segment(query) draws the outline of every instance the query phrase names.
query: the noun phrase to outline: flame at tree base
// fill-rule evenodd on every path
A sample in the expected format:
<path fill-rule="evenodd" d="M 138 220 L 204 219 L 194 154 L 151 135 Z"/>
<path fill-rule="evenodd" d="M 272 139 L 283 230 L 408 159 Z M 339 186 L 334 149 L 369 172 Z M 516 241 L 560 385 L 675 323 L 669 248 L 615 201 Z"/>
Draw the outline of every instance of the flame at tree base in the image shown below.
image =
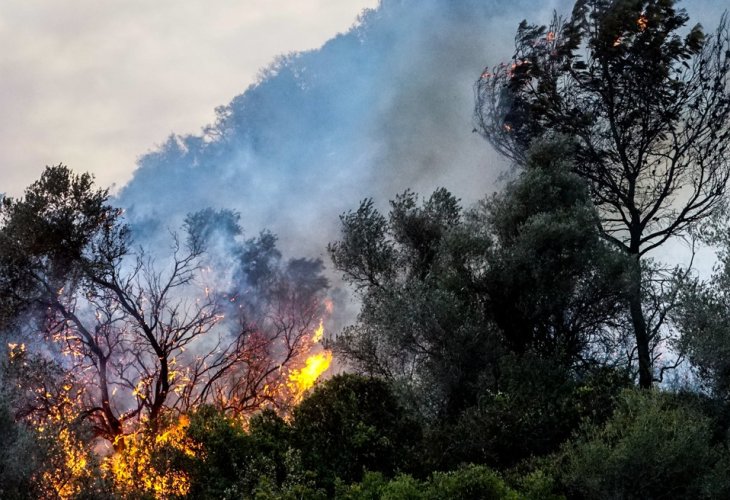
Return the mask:
<path fill-rule="evenodd" d="M 140 491 L 157 499 L 185 496 L 189 493 L 190 481 L 186 473 L 172 468 L 170 457 L 159 456 L 166 448 L 171 455 L 180 454 L 194 458 L 197 452 L 187 438 L 188 417 L 184 415 L 155 437 L 141 431 L 120 437 L 124 442 L 123 448 L 106 459 L 102 467 L 112 476 L 115 488 L 125 492 Z"/>

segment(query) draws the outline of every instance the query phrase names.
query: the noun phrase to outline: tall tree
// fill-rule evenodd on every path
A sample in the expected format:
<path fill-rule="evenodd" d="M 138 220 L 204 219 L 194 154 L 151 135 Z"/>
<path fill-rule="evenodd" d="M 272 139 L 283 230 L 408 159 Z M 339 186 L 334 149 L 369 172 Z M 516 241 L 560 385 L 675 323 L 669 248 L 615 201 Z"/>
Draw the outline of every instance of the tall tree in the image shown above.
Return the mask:
<path fill-rule="evenodd" d="M 478 217 L 493 235 L 494 244 L 482 287 L 487 293 L 491 313 L 510 348 L 517 353 L 533 352 L 567 366 L 607 357 L 606 352 L 614 349 L 608 334 L 609 327 L 614 330 L 621 321 L 622 284 L 626 282 L 627 268 L 626 258 L 601 239 L 597 230 L 598 214 L 592 202 L 584 181 L 572 171 L 572 143 L 566 140 L 538 141 L 531 147 L 522 173 L 499 193 L 481 204 Z"/>
<path fill-rule="evenodd" d="M 654 377 L 651 347 L 660 325 L 649 325 L 642 300 L 648 284 L 641 270 L 648 253 L 674 237 L 683 236 L 725 206 L 726 183 L 730 177 L 730 85 L 730 36 L 725 15 L 715 33 L 707 37 L 699 24 L 680 36 L 689 19 L 685 11 L 675 9 L 674 0 L 578 0 L 569 19 L 554 18 L 549 27 L 520 23 L 516 38 L 516 50 L 511 63 L 486 69 L 476 84 L 476 128 L 500 153 L 521 164 L 530 143 L 540 135 L 560 133 L 575 138 L 577 143 L 575 171 L 589 183 L 592 197 L 599 210 L 602 235 L 634 260 L 633 278 L 628 286 L 627 303 L 637 350 L 640 386 L 651 387 Z"/>
<path fill-rule="evenodd" d="M 391 202 L 391 211 L 387 218 L 376 209 L 372 200 L 364 200 L 358 209 L 342 216 L 342 238 L 328 247 L 336 269 L 343 272 L 345 279 L 357 288 L 363 303 L 357 323 L 347 328 L 337 339 L 336 350 L 358 370 L 400 382 L 409 388 L 421 410 L 430 417 L 451 417 L 473 402 L 480 383 L 479 373 L 489 369 L 500 351 L 497 331 L 483 306 L 484 294 L 475 291 L 475 278 L 484 268 L 491 243 L 487 232 L 466 223 L 458 200 L 445 189 L 439 189 L 421 203 L 414 193 L 407 191 Z"/>
<path fill-rule="evenodd" d="M 358 290 L 364 302 L 357 323 L 344 331 L 337 343 L 341 354 L 363 372 L 412 383 L 441 418 L 451 418 L 476 401 L 477 394 L 487 386 L 498 391 L 499 363 L 504 353 L 530 354 L 553 359 L 567 372 L 583 359 L 592 358 L 609 321 L 615 320 L 622 295 L 612 284 L 625 278 L 624 258 L 602 241 L 596 228 L 597 215 L 582 179 L 570 171 L 570 163 L 563 160 L 568 143 L 545 143 L 532 148 L 526 170 L 500 194 L 487 199 L 472 210 L 462 210 L 457 199 L 442 188 L 421 203 L 410 191 L 393 200 L 388 218 L 375 209 L 371 200 L 364 201 L 357 211 L 342 215 L 342 239 L 328 246 L 335 266 Z"/>

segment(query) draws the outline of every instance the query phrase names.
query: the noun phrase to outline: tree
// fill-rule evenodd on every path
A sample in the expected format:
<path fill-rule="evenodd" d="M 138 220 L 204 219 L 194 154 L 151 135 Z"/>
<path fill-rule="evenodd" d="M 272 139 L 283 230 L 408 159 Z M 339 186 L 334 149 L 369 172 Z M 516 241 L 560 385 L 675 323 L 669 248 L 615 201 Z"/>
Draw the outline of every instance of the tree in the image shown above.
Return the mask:
<path fill-rule="evenodd" d="M 499 335 L 484 306 L 484 295 L 476 289 L 476 280 L 485 268 L 491 243 L 488 233 L 478 226 L 467 223 L 457 199 L 444 189 L 439 189 L 420 204 L 417 196 L 409 190 L 391 202 L 391 211 L 388 218 L 380 214 L 371 200 L 365 200 L 356 211 L 342 215 L 342 239 L 329 245 L 329 251 L 335 266 L 358 291 L 363 303 L 357 323 L 345 329 L 335 342 L 335 350 L 358 371 L 388 379 L 401 385 L 424 414 L 433 417 L 455 416 L 466 406 L 472 404 L 480 384 L 480 374 L 493 366 L 501 351 Z"/>
<path fill-rule="evenodd" d="M 537 137 L 559 133 L 576 139 L 575 170 L 589 185 L 592 197 L 600 213 L 600 225 L 603 236 L 635 261 L 627 301 L 638 357 L 640 386 L 650 387 L 654 378 L 651 347 L 667 314 L 659 313 L 657 324 L 650 324 L 641 298 L 650 286 L 642 272 L 648 253 L 671 239 L 688 235 L 700 223 L 724 207 L 726 186 L 730 173 L 728 142 L 730 135 L 730 36 L 724 15 L 715 34 L 708 36 L 696 25 L 682 39 L 679 34 L 689 19 L 684 10 L 675 10 L 673 0 L 578 0 L 568 21 L 555 17 L 549 27 L 520 24 L 516 39 L 516 50 L 511 63 L 485 70 L 477 82 L 475 119 L 477 130 L 501 153 L 519 163 L 524 161 L 528 145 Z"/>
<path fill-rule="evenodd" d="M 318 387 L 294 409 L 292 427 L 294 445 L 301 450 L 303 465 L 316 473 L 318 484 L 331 489 L 336 479 L 349 483 L 360 480 L 366 471 L 376 471 L 391 475 L 414 460 L 413 452 L 420 439 L 420 430 L 417 422 L 410 418 L 392 390 L 385 381 L 349 374 L 340 374 L 330 379 Z"/>
<path fill-rule="evenodd" d="M 627 260 L 602 240 L 597 230 L 598 216 L 583 180 L 572 171 L 572 143 L 564 140 L 538 141 L 531 147 L 522 172 L 499 193 L 482 203 L 477 216 L 493 235 L 493 247 L 482 283 L 493 316 L 511 350 L 520 354 L 531 352 L 568 367 L 580 363 L 590 363 L 599 358 L 606 359 L 615 348 L 609 341 L 609 330 L 614 330 L 621 325 L 623 286 L 627 273 Z"/>
<path fill-rule="evenodd" d="M 191 241 L 205 249 L 204 261 L 208 278 L 220 287 L 219 295 L 226 320 L 223 325 L 232 331 L 246 332 L 234 367 L 213 377 L 206 393 L 194 392 L 188 407 L 195 407 L 207 401 L 215 402 L 216 406 L 233 415 L 247 415 L 263 407 L 271 407 L 287 413 L 315 380 L 297 381 L 296 376 L 301 373 L 296 367 L 313 346 L 314 331 L 322 329 L 328 306 L 325 294 L 328 287 L 328 280 L 322 275 L 324 268 L 321 260 L 296 258 L 284 260 L 276 245 L 276 235 L 264 230 L 255 238 L 243 239 L 238 214 L 229 210 L 206 210 L 189 215 L 186 221 Z M 323 362 L 319 370 L 326 369 L 329 353 L 312 354 Z M 210 360 L 202 357 L 197 362 L 199 372 L 206 375 L 202 368 L 210 365 Z"/>
<path fill-rule="evenodd" d="M 141 250 L 131 251 L 131 235 L 121 219 L 121 211 L 108 204 L 108 192 L 95 188 L 90 175 L 76 175 L 61 165 L 47 168 L 40 180 L 29 187 L 21 199 L 4 198 L 0 219 L 0 296 L 18 314 L 25 311 L 28 346 L 17 342 L 10 354 L 10 368 L 27 374 L 20 382 L 25 392 L 16 414 L 37 423 L 90 421 L 95 435 L 111 441 L 119 451 L 124 448 L 124 435 L 138 431 L 143 421 L 156 434 L 163 415 L 173 412 L 185 412 L 204 403 L 215 403 L 231 413 L 247 412 L 267 404 L 289 404 L 291 399 L 288 375 L 307 350 L 324 309 L 321 267 L 293 261 L 273 270 L 271 298 L 254 318 L 247 314 L 252 308 L 232 306 L 232 296 L 214 291 L 204 269 L 204 238 L 195 232 L 185 246 L 173 234 L 171 255 L 160 263 Z M 309 289 L 299 294 L 295 288 L 304 275 L 309 281 Z M 52 378 L 25 373 L 37 366 L 39 375 L 54 373 Z M 232 320 L 224 321 L 226 312 L 237 311 Z M 248 242 L 247 249 L 256 248 L 256 242 Z"/>
<path fill-rule="evenodd" d="M 570 171 L 570 163 L 561 159 L 569 145 L 563 142 L 534 145 L 526 170 L 506 186 L 504 193 L 488 198 L 472 210 L 463 211 L 451 193 L 439 189 L 419 207 L 417 197 L 408 191 L 391 203 L 389 218 L 382 216 L 367 199 L 357 211 L 342 215 L 342 240 L 328 247 L 335 265 L 358 290 L 364 303 L 357 323 L 344 331 L 335 344 L 340 353 L 359 370 L 410 385 L 426 414 L 449 420 L 457 417 L 464 409 L 476 403 L 479 393 L 500 388 L 500 359 L 511 352 L 555 359 L 565 373 L 598 357 L 605 334 L 620 313 L 622 293 L 614 284 L 625 279 L 625 260 L 598 237 L 596 213 L 582 179 Z"/>
<path fill-rule="evenodd" d="M 726 225 L 717 228 L 713 240 L 719 250 L 719 258 L 712 276 L 707 281 L 696 278 L 685 280 L 681 285 L 679 305 L 673 313 L 673 318 L 680 327 L 680 334 L 675 346 L 681 353 L 687 357 L 698 376 L 701 387 L 709 392 L 715 398 L 725 404 L 730 401 L 730 322 L 730 234 Z"/>

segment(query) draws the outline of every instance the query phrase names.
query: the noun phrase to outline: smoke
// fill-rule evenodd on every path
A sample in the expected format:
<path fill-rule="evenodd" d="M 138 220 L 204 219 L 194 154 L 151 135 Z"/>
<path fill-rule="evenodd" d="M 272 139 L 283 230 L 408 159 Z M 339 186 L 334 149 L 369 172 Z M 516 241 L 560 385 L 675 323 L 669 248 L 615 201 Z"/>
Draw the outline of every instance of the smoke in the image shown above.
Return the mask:
<path fill-rule="evenodd" d="M 553 8 L 567 9 L 567 2 L 543 2 L 537 10 L 532 0 L 510 2 L 467 0 L 383 0 L 377 10 L 366 11 L 349 31 L 334 38 L 318 50 L 282 56 L 262 72 L 258 81 L 217 111 L 218 120 L 195 136 L 171 136 L 164 144 L 141 157 L 134 178 L 119 194 L 118 203 L 128 208 L 128 216 L 143 239 L 166 233 L 166 227 L 178 227 L 185 214 L 208 207 L 233 209 L 240 213 L 242 225 L 250 234 L 266 228 L 280 236 L 279 244 L 286 254 L 322 256 L 327 242 L 337 238 L 339 214 L 356 206 L 361 198 L 374 197 L 381 204 L 407 188 L 426 193 L 442 185 L 469 203 L 493 190 L 495 181 L 504 164 L 481 138 L 472 133 L 473 83 L 483 67 L 510 58 L 515 28 L 528 9 L 536 20 L 548 20 Z"/>
<path fill-rule="evenodd" d="M 128 218 L 137 229 L 138 239 L 152 241 L 180 223 L 187 213 L 207 208 L 235 210 L 241 214 L 241 223 L 249 236 L 265 228 L 279 236 L 279 247 L 288 255 L 323 257 L 326 243 L 337 238 L 339 227 L 338 214 L 356 207 L 361 199 L 372 196 L 380 207 L 407 187 L 426 195 L 442 185 L 464 200 L 465 206 L 494 190 L 506 163 L 472 129 L 473 83 L 484 67 L 510 59 L 516 27 L 523 18 L 536 23 L 548 23 L 553 11 L 569 16 L 573 2 L 566 0 L 537 1 L 531 0 L 383 0 L 377 9 L 365 11 L 355 25 L 317 50 L 281 56 L 260 74 L 258 81 L 217 111 L 218 119 L 199 135 L 175 136 L 141 157 L 133 179 L 120 193 L 117 202 L 128 209 Z M 701 21 L 711 30 L 722 7 L 718 0 L 685 4 L 693 23 Z"/>

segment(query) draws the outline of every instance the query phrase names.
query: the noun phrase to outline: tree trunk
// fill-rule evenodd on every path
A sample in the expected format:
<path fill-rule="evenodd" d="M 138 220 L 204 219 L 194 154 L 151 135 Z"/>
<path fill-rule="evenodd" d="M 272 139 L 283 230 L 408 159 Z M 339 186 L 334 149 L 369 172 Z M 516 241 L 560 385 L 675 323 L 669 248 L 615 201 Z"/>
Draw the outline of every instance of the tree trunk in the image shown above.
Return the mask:
<path fill-rule="evenodd" d="M 639 370 L 639 387 L 646 389 L 651 388 L 653 380 L 653 371 L 646 320 L 643 312 L 641 292 L 642 279 L 640 261 L 638 255 L 636 255 L 628 293 L 629 306 L 631 319 L 633 326 L 638 356 Z"/>

